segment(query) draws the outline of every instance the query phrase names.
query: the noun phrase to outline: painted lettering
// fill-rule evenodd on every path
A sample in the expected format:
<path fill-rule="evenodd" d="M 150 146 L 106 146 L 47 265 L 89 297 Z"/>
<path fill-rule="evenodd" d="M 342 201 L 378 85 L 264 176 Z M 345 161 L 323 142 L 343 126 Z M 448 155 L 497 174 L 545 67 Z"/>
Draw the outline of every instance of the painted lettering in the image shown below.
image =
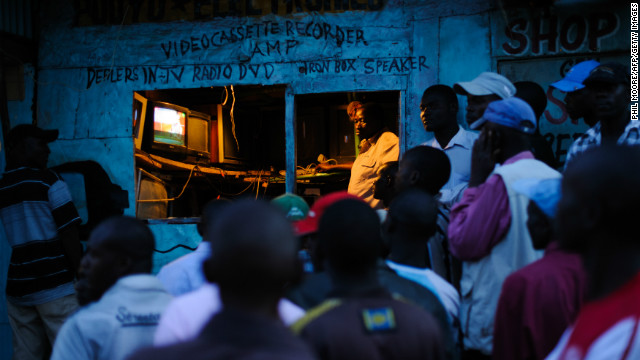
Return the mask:
<path fill-rule="evenodd" d="M 505 27 L 504 33 L 508 39 L 501 46 L 506 55 L 524 55 L 530 47 L 533 55 L 540 55 L 550 53 L 576 52 L 585 47 L 592 52 L 600 51 L 600 41 L 613 35 L 620 29 L 620 20 L 615 13 L 605 11 L 591 14 L 587 16 L 579 15 L 572 15 L 562 20 L 554 15 L 532 18 L 517 18 L 508 23 Z"/>

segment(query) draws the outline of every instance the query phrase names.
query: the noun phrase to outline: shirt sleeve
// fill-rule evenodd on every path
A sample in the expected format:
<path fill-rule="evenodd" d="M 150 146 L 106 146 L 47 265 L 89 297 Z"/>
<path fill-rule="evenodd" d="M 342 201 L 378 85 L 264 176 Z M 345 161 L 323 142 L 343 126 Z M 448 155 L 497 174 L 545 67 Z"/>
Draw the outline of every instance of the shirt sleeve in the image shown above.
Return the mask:
<path fill-rule="evenodd" d="M 448 230 L 450 250 L 453 255 L 464 261 L 471 261 L 479 259 L 489 254 L 491 250 L 506 234 L 510 226 L 511 216 L 507 191 L 502 178 L 498 175 L 492 175 L 487 181 L 479 186 L 465 190 L 461 201 L 454 206 L 451 212 Z"/>
<path fill-rule="evenodd" d="M 186 337 L 181 334 L 182 324 L 180 313 L 177 306 L 172 301 L 164 312 L 161 317 L 155 332 L 153 344 L 157 347 L 171 345 L 186 340 Z"/>
<path fill-rule="evenodd" d="M 393 136 L 384 137 L 384 143 L 379 145 L 384 145 L 380 151 L 379 157 L 380 161 L 380 166 L 388 162 L 394 161 L 398 161 L 399 155 L 399 151 L 398 138 L 394 134 L 390 134 Z"/>
<path fill-rule="evenodd" d="M 58 180 L 49 188 L 48 195 L 52 213 L 54 220 L 59 231 L 63 230 L 73 224 L 80 224 L 81 219 L 75 206 L 72 200 L 71 194 L 67 185 L 64 181 Z"/>

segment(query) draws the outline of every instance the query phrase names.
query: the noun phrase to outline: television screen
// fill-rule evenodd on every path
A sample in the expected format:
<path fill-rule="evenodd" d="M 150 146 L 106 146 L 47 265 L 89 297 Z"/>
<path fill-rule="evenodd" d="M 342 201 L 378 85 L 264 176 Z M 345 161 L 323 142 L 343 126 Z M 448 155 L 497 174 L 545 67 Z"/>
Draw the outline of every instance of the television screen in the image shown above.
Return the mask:
<path fill-rule="evenodd" d="M 210 119 L 207 117 L 199 116 L 192 112 L 189 118 L 187 133 L 188 149 L 193 150 L 198 152 L 209 153 L 209 134 L 210 136 L 209 125 Z"/>
<path fill-rule="evenodd" d="M 170 108 L 154 105 L 154 142 L 171 145 L 181 146 L 185 146 L 185 140 L 186 112 Z"/>

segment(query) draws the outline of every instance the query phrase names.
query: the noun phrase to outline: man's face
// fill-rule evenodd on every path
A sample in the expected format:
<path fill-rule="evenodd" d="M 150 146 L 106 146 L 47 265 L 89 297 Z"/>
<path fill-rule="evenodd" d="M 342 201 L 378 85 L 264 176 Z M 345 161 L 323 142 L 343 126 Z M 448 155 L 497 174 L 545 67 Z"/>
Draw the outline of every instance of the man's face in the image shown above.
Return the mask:
<path fill-rule="evenodd" d="M 443 97 L 436 94 L 429 94 L 423 96 L 420 105 L 420 115 L 424 128 L 428 132 L 435 132 L 445 128 L 448 126 L 450 121 L 455 121 L 455 112 L 452 117 L 452 109 L 446 102 Z"/>
<path fill-rule="evenodd" d="M 116 265 L 120 257 L 114 250 L 108 247 L 108 240 L 98 234 L 93 233 L 88 242 L 87 251 L 81 261 L 76 288 L 79 300 L 81 304 L 99 300 L 106 290 L 108 290 L 117 280 L 119 276 Z"/>
<path fill-rule="evenodd" d="M 387 166 L 383 166 L 378 173 L 378 177 L 374 183 L 373 188 L 373 198 L 383 200 L 383 204 L 387 206 L 393 196 L 394 188 L 394 183 L 395 171 L 391 168 Z"/>
<path fill-rule="evenodd" d="M 585 192 L 579 190 L 584 179 L 579 180 L 574 178 L 570 177 L 563 179 L 562 196 L 558 203 L 554 223 L 554 230 L 563 247 L 575 251 L 580 251 L 584 249 L 586 237 L 589 231 L 590 223 L 590 218 L 584 215 L 590 211 L 585 197 L 580 194 Z"/>
<path fill-rule="evenodd" d="M 485 110 L 490 103 L 494 101 L 500 100 L 500 96 L 493 94 L 489 95 L 477 96 L 469 94 L 467 96 L 466 119 L 467 123 L 470 125 L 477 120 L 483 115 Z"/>
<path fill-rule="evenodd" d="M 394 186 L 396 193 L 400 193 L 402 190 L 406 189 L 411 186 L 411 181 L 410 179 L 412 171 L 412 166 L 409 160 L 405 159 L 400 162 L 394 181 Z"/>
<path fill-rule="evenodd" d="M 367 114 L 365 109 L 360 108 L 356 110 L 355 115 L 353 119 L 356 133 L 361 140 L 370 138 L 374 135 L 380 130 L 381 124 L 374 120 Z"/>
<path fill-rule="evenodd" d="M 570 117 L 575 120 L 582 118 L 587 114 L 592 113 L 593 109 L 593 99 L 589 96 L 591 96 L 591 92 L 585 87 L 585 88 L 570 92 L 566 93 L 564 101 L 567 112 Z M 590 127 L 596 124 L 588 124 Z"/>
<path fill-rule="evenodd" d="M 593 110 L 598 120 L 603 121 L 616 118 L 624 115 L 627 111 L 630 100 L 629 90 L 625 84 L 614 84 L 603 82 L 596 82 L 589 84 L 588 89 L 593 95 Z"/>

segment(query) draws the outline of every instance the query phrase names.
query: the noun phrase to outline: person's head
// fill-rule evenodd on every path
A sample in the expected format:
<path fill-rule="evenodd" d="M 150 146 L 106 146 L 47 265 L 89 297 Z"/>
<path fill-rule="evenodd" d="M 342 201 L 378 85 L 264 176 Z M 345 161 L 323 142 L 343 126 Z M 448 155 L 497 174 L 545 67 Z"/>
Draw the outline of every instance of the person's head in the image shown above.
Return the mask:
<path fill-rule="evenodd" d="M 640 186 L 640 147 L 635 147 L 603 145 L 586 151 L 569 164 L 564 173 L 562 184 L 562 197 L 559 202 L 556 216 L 557 233 L 564 248 L 584 253 L 588 248 L 603 248 L 624 245 L 634 245 L 640 248 L 640 244 L 637 240 L 637 222 L 640 217 Z"/>
<path fill-rule="evenodd" d="M 456 116 L 458 111 L 458 100 L 456 95 L 452 88 L 448 86 L 439 84 L 428 87 L 423 93 L 420 105 L 420 115 L 424 128 L 428 132 L 437 132 L 452 128 L 458 129 Z"/>
<path fill-rule="evenodd" d="M 545 179 L 528 178 L 517 181 L 512 185 L 515 191 L 529 198 L 529 203 L 527 209 L 527 227 L 531 236 L 532 242 L 535 249 L 544 249 L 550 242 L 554 240 L 553 229 L 553 220 L 555 216 L 558 202 L 561 196 L 560 186 L 561 182 L 561 178 Z"/>
<path fill-rule="evenodd" d="M 543 88 L 538 84 L 534 82 L 530 81 L 522 81 L 514 83 L 516 90 L 515 96 L 523 100 L 529 104 L 533 110 L 538 120 L 542 117 L 543 113 L 546 108 L 548 102 L 546 94 Z"/>
<path fill-rule="evenodd" d="M 197 225 L 197 231 L 201 237 L 205 238 L 205 234 L 208 230 L 214 226 L 215 220 L 216 222 L 223 212 L 225 207 L 231 203 L 230 199 L 222 198 L 212 200 L 206 203 L 202 210 L 200 220 Z"/>
<path fill-rule="evenodd" d="M 587 60 L 574 65 L 567 73 L 564 78 L 549 85 L 565 93 L 566 93 L 564 101 L 567 112 L 570 117 L 575 120 L 583 118 L 589 127 L 594 126 L 597 121 L 594 116 L 589 116 L 593 110 L 593 102 L 590 97 L 590 93 L 583 83 L 593 69 L 600 65 L 596 60 Z"/>
<path fill-rule="evenodd" d="M 347 107 L 347 113 L 351 121 L 354 121 L 356 113 L 356 110 L 362 107 L 363 104 L 361 102 L 357 101 L 353 101 L 349 103 Z"/>
<path fill-rule="evenodd" d="M 336 202 L 327 208 L 320 220 L 318 235 L 318 243 L 325 256 L 325 265 L 332 278 L 344 276 L 351 277 L 358 277 L 368 274 L 375 269 L 376 262 L 381 253 L 382 245 L 380 230 L 380 221 L 378 215 L 368 204 L 361 200 L 347 199 Z"/>
<path fill-rule="evenodd" d="M 338 191 L 324 195 L 315 201 L 311 207 L 307 215 L 304 219 L 294 222 L 294 227 L 296 235 L 302 238 L 306 238 L 308 242 L 309 251 L 315 271 L 322 271 L 324 267 L 324 262 L 325 258 L 321 248 L 318 247 L 317 236 L 320 220 L 328 207 L 339 201 L 350 199 L 358 201 L 363 201 L 361 198 L 346 191 Z"/>
<path fill-rule="evenodd" d="M 506 99 L 515 95 L 516 90 L 513 84 L 505 77 L 493 72 L 484 72 L 471 81 L 455 83 L 453 88 L 456 93 L 467 96 L 466 121 L 470 125 L 482 116 L 485 110 L 490 103 L 501 99 Z"/>
<path fill-rule="evenodd" d="M 20 124 L 11 129 L 7 135 L 7 142 L 6 146 L 7 154 L 7 170 L 13 169 L 22 166 L 40 169 L 46 168 L 50 151 L 48 143 L 55 141 L 58 137 L 58 130 L 44 130 L 34 125 L 28 124 Z"/>
<path fill-rule="evenodd" d="M 121 278 L 128 275 L 139 273 L 150 273 L 152 268 L 152 258 L 155 245 L 154 237 L 148 226 L 141 221 L 132 217 L 124 216 L 115 216 L 107 219 L 98 224 L 91 233 L 87 245 L 87 250 L 81 261 L 76 289 L 79 302 L 84 305 L 90 302 L 99 300 L 105 292 Z"/>
<path fill-rule="evenodd" d="M 471 129 L 478 129 L 482 126 L 482 131 L 489 140 L 493 159 L 496 163 L 501 163 L 510 157 L 522 151 L 530 150 L 530 135 L 534 133 L 537 125 L 537 121 L 533 110 L 524 100 L 514 97 L 503 100 L 500 100 L 492 103 L 488 106 L 483 116 L 471 125 Z"/>
<path fill-rule="evenodd" d="M 383 234 L 387 246 L 392 249 L 404 246 L 409 247 L 418 242 L 425 244 L 428 239 L 435 233 L 437 226 L 438 203 L 433 196 L 421 189 L 417 188 L 410 188 L 399 193 L 390 205 L 388 214 L 382 226 Z"/>
<path fill-rule="evenodd" d="M 391 161 L 382 165 L 377 174 L 378 176 L 373 185 L 373 197 L 376 199 L 382 200 L 384 207 L 388 207 L 395 195 L 395 178 L 398 168 L 398 161 Z"/>
<path fill-rule="evenodd" d="M 275 306 L 287 283 L 298 280 L 301 273 L 301 264 L 297 257 L 297 243 L 290 224 L 281 211 L 273 205 L 261 200 L 255 200 L 246 198 L 235 202 L 227 206 L 212 230 L 216 237 L 211 246 L 211 255 L 203 264 L 204 273 L 208 281 L 215 283 L 219 286 L 224 306 L 249 307 Z"/>
<path fill-rule="evenodd" d="M 384 111 L 377 103 L 366 103 L 355 110 L 355 115 L 353 119 L 356 133 L 360 139 L 369 139 L 378 133 L 384 126 Z"/>
<path fill-rule="evenodd" d="M 281 195 L 272 199 L 270 202 L 280 209 L 288 220 L 292 221 L 296 221 L 304 219 L 307 215 L 309 211 L 309 207 L 306 201 L 301 197 L 295 194 L 291 193 L 285 193 Z"/>
<path fill-rule="evenodd" d="M 442 150 L 427 146 L 417 146 L 404 153 L 399 163 L 398 171 L 396 175 L 395 183 L 396 193 L 403 191 L 408 188 L 413 187 L 419 188 L 434 196 L 439 193 L 441 188 L 447 183 L 451 173 L 451 164 L 449 158 Z"/>
<path fill-rule="evenodd" d="M 593 110 L 598 121 L 605 122 L 619 119 L 622 117 L 627 117 L 628 108 L 630 101 L 630 76 L 628 68 L 624 65 L 617 63 L 607 63 L 597 67 L 590 72 L 589 77 L 583 82 L 594 100 L 594 106 Z"/>

